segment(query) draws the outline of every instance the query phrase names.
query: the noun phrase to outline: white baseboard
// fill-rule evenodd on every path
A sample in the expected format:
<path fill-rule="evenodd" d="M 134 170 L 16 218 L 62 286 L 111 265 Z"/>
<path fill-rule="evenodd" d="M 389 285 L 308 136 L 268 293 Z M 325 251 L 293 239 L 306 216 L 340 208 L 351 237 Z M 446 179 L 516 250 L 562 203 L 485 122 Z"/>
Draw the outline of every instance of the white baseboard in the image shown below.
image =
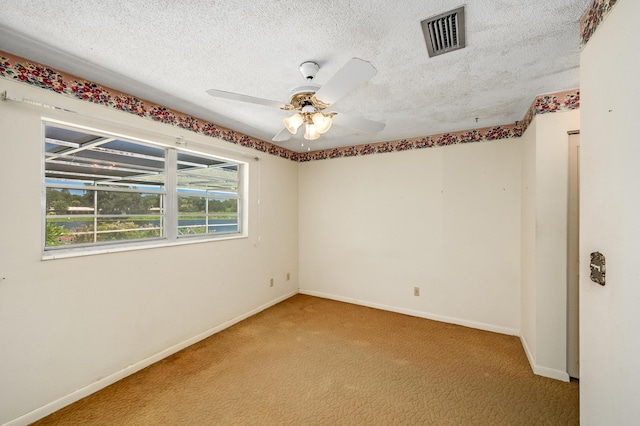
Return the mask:
<path fill-rule="evenodd" d="M 570 382 L 570 375 L 565 371 L 559 370 L 537 365 L 528 345 L 525 338 L 522 336 L 520 336 L 520 340 L 530 365 L 534 374 L 566 382 Z"/>
<path fill-rule="evenodd" d="M 558 380 L 565 382 L 569 382 L 570 378 L 569 374 L 565 371 L 550 368 L 536 365 L 533 369 L 534 374 L 545 377 Z"/>
<path fill-rule="evenodd" d="M 30 424 L 60 409 L 96 392 L 177 352 L 227 328 L 272 306 L 295 295 L 299 291 L 294 291 L 279 297 L 248 312 L 223 323 L 193 337 L 168 348 L 158 353 L 129 366 L 119 371 L 43 406 L 4 424 L 3 426 L 22 426 Z"/>
<path fill-rule="evenodd" d="M 535 364 L 535 360 L 533 356 L 525 338 L 521 335 L 519 336 L 520 340 L 528 360 L 530 366 L 534 372 L 535 375 L 535 370 L 534 368 Z"/>
<path fill-rule="evenodd" d="M 472 328 L 504 334 L 508 335 L 519 336 L 519 330 L 495 325 L 472 321 L 414 310 L 386 305 L 363 300 L 346 297 L 325 293 L 300 289 L 299 293 L 329 299 L 389 311 L 422 318 L 464 326 Z"/>

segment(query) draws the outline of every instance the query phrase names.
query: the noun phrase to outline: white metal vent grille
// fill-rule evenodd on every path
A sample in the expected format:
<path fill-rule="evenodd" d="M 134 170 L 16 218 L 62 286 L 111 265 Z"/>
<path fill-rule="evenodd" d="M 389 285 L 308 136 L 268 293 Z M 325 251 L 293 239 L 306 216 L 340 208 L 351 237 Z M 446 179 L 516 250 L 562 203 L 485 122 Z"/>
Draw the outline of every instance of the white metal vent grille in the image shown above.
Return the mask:
<path fill-rule="evenodd" d="M 421 21 L 422 28 L 428 51 L 429 57 L 435 56 L 466 47 L 465 46 L 465 34 L 464 11 L 464 6 L 459 8 Z"/>

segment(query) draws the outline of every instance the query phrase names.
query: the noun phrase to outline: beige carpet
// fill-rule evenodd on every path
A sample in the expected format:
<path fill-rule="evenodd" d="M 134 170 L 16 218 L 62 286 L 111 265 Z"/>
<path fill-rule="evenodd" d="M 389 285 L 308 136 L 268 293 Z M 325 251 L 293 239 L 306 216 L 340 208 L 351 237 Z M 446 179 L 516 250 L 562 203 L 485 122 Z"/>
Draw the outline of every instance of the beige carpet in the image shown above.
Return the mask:
<path fill-rule="evenodd" d="M 288 300 L 186 349 L 39 421 L 38 425 L 387 425 L 475 425 L 579 424 L 578 382 L 566 383 L 533 375 L 518 338 L 297 294 Z"/>

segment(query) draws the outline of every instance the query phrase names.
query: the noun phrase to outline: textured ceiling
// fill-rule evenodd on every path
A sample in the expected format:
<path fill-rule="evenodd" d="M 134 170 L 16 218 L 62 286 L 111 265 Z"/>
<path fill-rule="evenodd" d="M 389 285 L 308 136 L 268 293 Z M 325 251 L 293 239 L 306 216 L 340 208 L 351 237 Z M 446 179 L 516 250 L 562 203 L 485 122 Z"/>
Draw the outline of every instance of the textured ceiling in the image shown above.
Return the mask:
<path fill-rule="evenodd" d="M 298 64 L 311 59 L 321 65 L 314 82 L 321 85 L 354 56 L 372 62 L 379 74 L 331 106 L 333 110 L 386 123 L 386 129 L 376 134 L 358 133 L 336 125 L 314 142 L 303 141 L 300 130 L 297 136 L 279 145 L 297 152 L 422 136 L 511 123 L 521 120 L 535 96 L 579 87 L 579 20 L 591 0 L 548 0 L 526 1 L 473 0 L 466 4 L 466 48 L 429 59 L 419 21 L 461 6 L 460 0 L 347 1 L 253 0 L 223 1 L 201 0 L 90 0 L 24 1 L 0 0 L 0 49 L 267 141 L 282 129 L 282 118 L 291 114 L 274 108 L 207 96 L 205 90 L 213 88 L 287 103 L 290 89 L 304 83 Z"/>

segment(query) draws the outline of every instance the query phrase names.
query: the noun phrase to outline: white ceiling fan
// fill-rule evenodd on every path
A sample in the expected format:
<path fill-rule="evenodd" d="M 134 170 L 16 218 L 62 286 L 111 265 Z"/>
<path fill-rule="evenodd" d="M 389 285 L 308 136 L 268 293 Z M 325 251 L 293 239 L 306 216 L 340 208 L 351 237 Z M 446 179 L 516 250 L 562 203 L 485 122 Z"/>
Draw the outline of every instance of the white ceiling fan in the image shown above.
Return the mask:
<path fill-rule="evenodd" d="M 284 128 L 271 139 L 276 142 L 288 140 L 304 123 L 305 127 L 304 139 L 314 140 L 327 131 L 333 123 L 362 132 L 373 133 L 383 130 L 386 124 L 362 118 L 345 115 L 334 111 L 327 111 L 330 106 L 360 85 L 366 82 L 377 74 L 377 70 L 368 62 L 358 58 L 353 58 L 328 81 L 322 87 L 312 82 L 319 68 L 318 64 L 312 61 L 306 61 L 300 65 L 300 71 L 308 83 L 291 89 L 289 104 L 215 89 L 206 90 L 208 94 L 212 96 L 268 106 L 295 112 L 292 116 L 283 119 Z"/>

